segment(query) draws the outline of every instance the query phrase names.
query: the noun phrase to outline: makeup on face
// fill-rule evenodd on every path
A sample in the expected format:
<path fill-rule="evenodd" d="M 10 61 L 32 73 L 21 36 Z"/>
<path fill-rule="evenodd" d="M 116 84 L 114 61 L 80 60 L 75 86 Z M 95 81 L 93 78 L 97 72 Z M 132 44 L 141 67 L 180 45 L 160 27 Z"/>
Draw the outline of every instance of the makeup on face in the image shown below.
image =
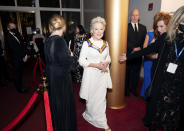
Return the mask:
<path fill-rule="evenodd" d="M 161 35 L 167 31 L 167 26 L 164 22 L 163 20 L 159 21 L 158 21 L 157 25 L 157 29 L 160 34 Z"/>
<path fill-rule="evenodd" d="M 103 24 L 101 23 L 95 23 L 93 26 L 92 33 L 93 39 L 98 40 L 99 40 L 103 37 L 105 28 Z"/>

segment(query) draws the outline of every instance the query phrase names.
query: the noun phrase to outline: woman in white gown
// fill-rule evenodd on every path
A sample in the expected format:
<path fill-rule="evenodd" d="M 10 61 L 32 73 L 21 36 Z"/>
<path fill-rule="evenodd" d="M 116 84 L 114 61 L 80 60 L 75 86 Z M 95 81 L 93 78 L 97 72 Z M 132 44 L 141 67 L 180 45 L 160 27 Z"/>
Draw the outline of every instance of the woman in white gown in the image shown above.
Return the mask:
<path fill-rule="evenodd" d="M 84 113 L 83 114 L 84 119 L 96 127 L 105 129 L 106 131 L 110 131 L 110 129 L 107 123 L 106 114 L 106 98 L 107 88 L 112 88 L 112 84 L 110 75 L 109 66 L 109 65 L 111 61 L 109 53 L 109 47 L 107 42 L 103 40 L 102 39 L 102 38 L 104 34 L 106 23 L 104 18 L 100 17 L 92 18 L 90 30 L 92 35 L 90 39 L 84 42 L 81 51 L 80 55 L 79 60 L 80 65 L 84 68 L 84 70 L 81 87 L 80 92 L 80 96 L 81 98 L 86 100 L 86 109 Z"/>

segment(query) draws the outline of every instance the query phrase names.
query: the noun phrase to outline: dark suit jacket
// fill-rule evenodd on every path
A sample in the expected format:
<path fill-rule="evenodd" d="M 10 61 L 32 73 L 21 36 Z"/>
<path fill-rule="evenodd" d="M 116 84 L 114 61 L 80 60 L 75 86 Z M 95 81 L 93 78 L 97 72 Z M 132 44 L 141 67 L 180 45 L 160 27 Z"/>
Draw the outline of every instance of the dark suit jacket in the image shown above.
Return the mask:
<path fill-rule="evenodd" d="M 138 24 L 138 31 L 137 40 L 136 38 L 136 34 L 134 30 L 134 28 L 133 28 L 131 23 L 129 23 L 128 26 L 128 31 L 127 46 L 127 54 L 130 54 L 134 48 L 139 47 L 143 48 L 143 44 L 145 39 L 145 37 L 147 33 L 146 27 L 144 25 L 140 24 Z"/>
<path fill-rule="evenodd" d="M 5 40 L 6 47 L 8 50 L 10 54 L 14 60 L 22 60 L 25 55 L 26 55 L 25 50 L 24 43 L 22 38 L 20 34 L 18 34 L 16 35 L 19 41 L 19 43 L 14 36 L 10 33 L 8 32 L 6 36 L 6 42 Z"/>
<path fill-rule="evenodd" d="M 2 56 L 3 52 L 2 43 L 1 39 L 0 41 L 0 56 Z"/>

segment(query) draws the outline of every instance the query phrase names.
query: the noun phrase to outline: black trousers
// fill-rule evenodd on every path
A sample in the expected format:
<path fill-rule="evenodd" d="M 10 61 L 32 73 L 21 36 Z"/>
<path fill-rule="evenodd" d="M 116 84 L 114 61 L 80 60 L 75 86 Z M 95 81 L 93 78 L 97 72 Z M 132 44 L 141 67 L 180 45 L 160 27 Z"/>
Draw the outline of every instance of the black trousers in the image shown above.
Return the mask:
<path fill-rule="evenodd" d="M 7 80 L 9 79 L 9 77 L 7 72 L 6 63 L 4 56 L 0 56 L 0 83 L 4 80 L 2 79 Z"/>
<path fill-rule="evenodd" d="M 20 91 L 22 88 L 22 75 L 23 65 L 23 61 L 20 59 L 13 59 L 13 76 L 14 84 L 17 90 Z"/>
<path fill-rule="evenodd" d="M 125 88 L 125 95 L 129 95 L 130 91 L 134 92 L 134 93 L 136 92 L 137 94 L 137 88 L 140 78 L 140 73 L 142 61 L 142 58 L 137 58 L 139 59 L 134 59 L 130 61 L 127 61 L 126 69 L 126 73 Z"/>

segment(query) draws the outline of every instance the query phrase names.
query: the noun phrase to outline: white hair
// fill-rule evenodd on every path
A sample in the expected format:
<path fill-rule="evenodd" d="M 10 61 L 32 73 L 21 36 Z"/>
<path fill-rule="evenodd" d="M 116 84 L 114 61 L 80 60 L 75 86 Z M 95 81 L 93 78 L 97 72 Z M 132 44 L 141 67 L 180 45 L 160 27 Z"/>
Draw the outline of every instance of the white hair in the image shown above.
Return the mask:
<path fill-rule="evenodd" d="M 90 29 L 90 31 L 92 31 L 94 24 L 99 23 L 103 24 L 105 30 L 106 24 L 106 23 L 105 19 L 99 16 L 94 18 L 91 20 Z"/>

